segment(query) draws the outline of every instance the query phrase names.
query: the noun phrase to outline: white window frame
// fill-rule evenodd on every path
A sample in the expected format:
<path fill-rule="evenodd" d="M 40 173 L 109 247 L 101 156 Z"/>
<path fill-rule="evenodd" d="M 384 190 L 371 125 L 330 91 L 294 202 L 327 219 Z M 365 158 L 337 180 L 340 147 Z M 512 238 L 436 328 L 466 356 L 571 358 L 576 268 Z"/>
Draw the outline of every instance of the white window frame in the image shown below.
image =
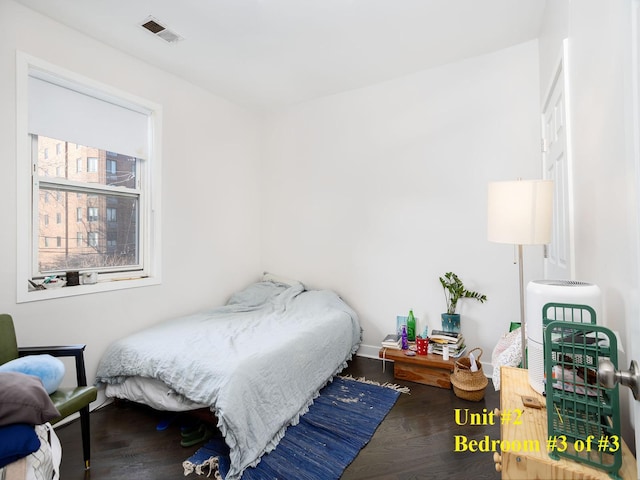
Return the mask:
<path fill-rule="evenodd" d="M 159 104 L 127 93 L 21 52 L 16 53 L 16 123 L 17 143 L 16 156 L 17 178 L 17 218 L 25 220 L 31 218 L 31 222 L 17 221 L 17 258 L 16 297 L 17 303 L 28 302 L 161 284 L 161 213 L 160 209 L 161 189 L 161 139 L 162 109 Z M 29 134 L 28 97 L 28 78 L 31 71 L 42 71 L 75 86 L 81 85 L 84 93 L 132 108 L 136 108 L 149 113 L 149 156 L 146 160 L 139 179 L 144 193 L 140 200 L 140 270 L 117 272 L 99 272 L 97 283 L 56 289 L 34 290 L 28 281 L 37 281 L 33 276 L 37 247 L 33 232 L 38 230 L 32 207 L 33 198 L 32 191 L 32 140 Z"/>

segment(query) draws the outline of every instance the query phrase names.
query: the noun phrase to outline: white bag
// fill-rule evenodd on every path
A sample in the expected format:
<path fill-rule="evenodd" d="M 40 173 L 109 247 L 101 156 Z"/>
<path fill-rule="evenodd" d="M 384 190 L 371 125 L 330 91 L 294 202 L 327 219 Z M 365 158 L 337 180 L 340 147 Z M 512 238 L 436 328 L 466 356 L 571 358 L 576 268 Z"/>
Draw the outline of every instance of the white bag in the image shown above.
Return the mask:
<path fill-rule="evenodd" d="M 26 457 L 27 463 L 26 480 L 59 480 L 60 477 L 59 472 L 62 454 L 62 449 L 59 439 L 50 423 L 35 426 L 35 430 L 41 442 L 40 449 Z"/>
<path fill-rule="evenodd" d="M 501 337 L 492 353 L 492 357 L 493 373 L 492 378 L 495 390 L 500 390 L 500 366 L 506 366 L 517 367 L 522 362 L 521 335 L 521 330 L 518 328 Z"/>

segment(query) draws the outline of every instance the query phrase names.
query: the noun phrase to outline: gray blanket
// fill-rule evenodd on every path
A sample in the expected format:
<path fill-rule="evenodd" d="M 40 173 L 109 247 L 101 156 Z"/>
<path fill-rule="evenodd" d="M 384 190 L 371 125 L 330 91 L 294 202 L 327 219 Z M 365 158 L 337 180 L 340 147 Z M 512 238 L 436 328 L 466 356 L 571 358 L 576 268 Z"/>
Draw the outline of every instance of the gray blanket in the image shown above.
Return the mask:
<path fill-rule="evenodd" d="M 131 375 L 160 379 L 172 389 L 195 402 L 209 405 L 218 418 L 218 425 L 230 449 L 231 465 L 227 480 L 238 480 L 246 468 L 257 464 L 261 456 L 274 448 L 283 436 L 288 425 L 296 424 L 323 386 L 338 372 L 346 366 L 346 362 L 357 349 L 361 340 L 361 329 L 355 312 L 333 292 L 324 290 L 305 290 L 302 284 L 286 285 L 269 282 L 259 282 L 233 295 L 227 305 L 205 312 L 165 322 L 120 340 L 110 346 L 99 363 L 96 383 L 119 383 Z"/>

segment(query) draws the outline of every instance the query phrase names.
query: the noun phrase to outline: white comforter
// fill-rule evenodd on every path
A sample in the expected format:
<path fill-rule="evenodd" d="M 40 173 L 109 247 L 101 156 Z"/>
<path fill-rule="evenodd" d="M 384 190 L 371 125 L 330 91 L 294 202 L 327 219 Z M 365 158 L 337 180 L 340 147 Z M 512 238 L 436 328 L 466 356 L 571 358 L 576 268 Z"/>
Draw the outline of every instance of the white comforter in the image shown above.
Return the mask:
<path fill-rule="evenodd" d="M 226 480 L 237 480 L 247 467 L 256 465 L 263 454 L 273 449 L 281 439 L 287 426 L 297 423 L 299 416 L 305 413 L 320 389 L 342 368 L 361 343 L 361 331 L 356 313 L 333 292 L 324 290 L 305 290 L 303 285 L 298 283 L 291 286 L 269 282 L 259 282 L 233 295 L 226 306 L 205 312 L 162 323 L 116 342 L 109 348 L 101 360 L 97 374 L 97 383 L 118 383 L 131 376 L 159 379 L 178 393 L 195 402 L 208 405 L 218 418 L 218 425 L 230 449 L 231 466 Z"/>

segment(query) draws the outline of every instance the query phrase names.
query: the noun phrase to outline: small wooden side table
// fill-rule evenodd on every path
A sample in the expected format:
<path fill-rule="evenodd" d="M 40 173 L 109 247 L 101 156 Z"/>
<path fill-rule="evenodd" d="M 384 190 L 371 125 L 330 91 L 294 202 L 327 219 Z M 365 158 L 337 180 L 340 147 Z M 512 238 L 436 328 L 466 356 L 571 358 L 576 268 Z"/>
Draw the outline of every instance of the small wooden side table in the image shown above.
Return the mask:
<path fill-rule="evenodd" d="M 444 360 L 442 356 L 437 354 L 433 354 L 409 356 L 405 355 L 403 350 L 384 348 L 379 350 L 379 358 L 386 360 L 390 360 L 394 362 L 394 378 L 447 389 L 452 389 L 450 376 L 454 369 L 454 359 Z"/>
<path fill-rule="evenodd" d="M 496 449 L 494 456 L 497 470 L 502 472 L 502 479 L 534 479 L 594 480 L 599 479 L 606 480 L 612 478 L 604 471 L 564 457 L 555 461 L 548 456 L 548 427 L 546 405 L 546 399 L 529 385 L 528 370 L 504 366 L 500 368 L 501 379 L 500 402 L 500 414 L 496 416 L 496 421 L 501 423 L 501 439 L 498 443 L 502 451 L 501 455 Z M 638 480 L 636 460 L 624 441 L 621 441 L 622 455 L 622 466 L 617 475 L 624 480 Z M 533 397 L 544 407 L 540 409 L 524 407 L 522 397 Z M 507 411 L 506 421 L 501 415 Z"/>

